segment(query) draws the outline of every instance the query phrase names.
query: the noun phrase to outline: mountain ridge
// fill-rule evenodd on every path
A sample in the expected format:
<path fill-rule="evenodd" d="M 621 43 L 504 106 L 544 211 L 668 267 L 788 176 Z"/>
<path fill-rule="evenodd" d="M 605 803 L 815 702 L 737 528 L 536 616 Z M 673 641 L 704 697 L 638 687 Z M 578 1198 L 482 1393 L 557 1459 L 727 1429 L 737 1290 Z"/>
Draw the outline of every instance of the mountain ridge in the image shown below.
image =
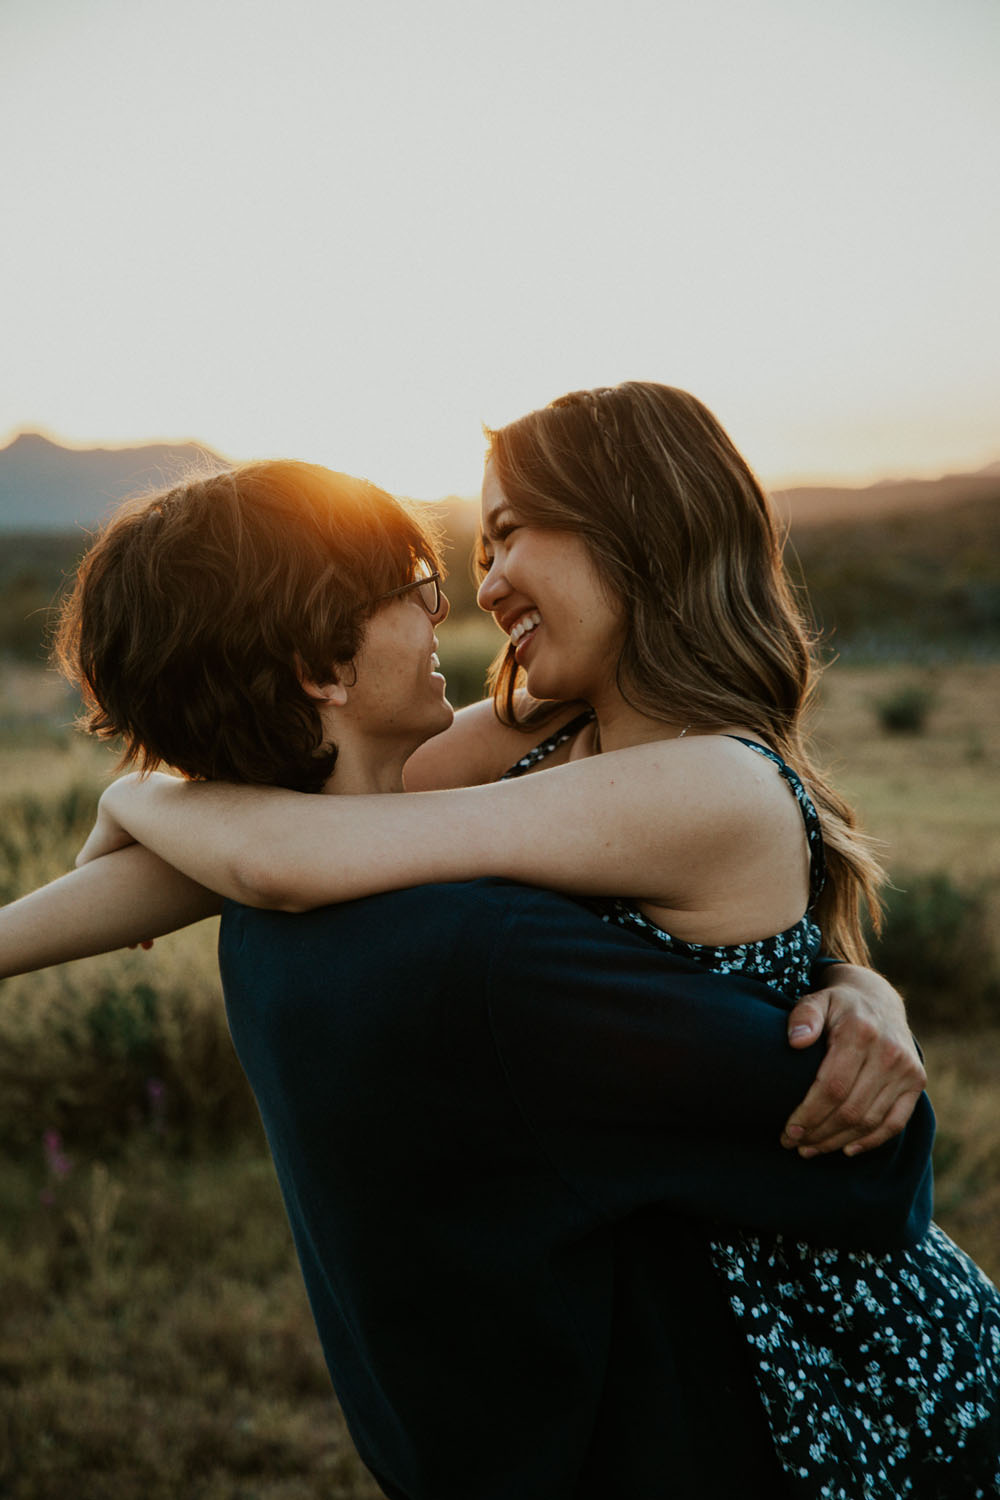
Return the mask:
<path fill-rule="evenodd" d="M 223 465 L 228 461 L 204 445 L 191 441 L 173 443 L 162 442 L 120 447 L 69 448 L 38 432 L 20 432 L 0 453 L 0 532 L 39 532 L 88 530 L 97 526 L 110 509 L 130 495 L 170 484 L 194 468 Z"/>
<path fill-rule="evenodd" d="M 207 446 L 194 441 L 149 443 L 130 446 L 68 447 L 38 432 L 22 431 L 0 450 L 0 532 L 70 531 L 95 528 L 111 508 L 129 495 L 173 483 L 193 468 L 224 466 L 230 461 Z M 779 518 L 797 528 L 943 508 L 975 498 L 1000 498 L 1000 460 L 972 471 L 921 479 L 889 479 L 866 485 L 802 485 L 770 490 Z"/>

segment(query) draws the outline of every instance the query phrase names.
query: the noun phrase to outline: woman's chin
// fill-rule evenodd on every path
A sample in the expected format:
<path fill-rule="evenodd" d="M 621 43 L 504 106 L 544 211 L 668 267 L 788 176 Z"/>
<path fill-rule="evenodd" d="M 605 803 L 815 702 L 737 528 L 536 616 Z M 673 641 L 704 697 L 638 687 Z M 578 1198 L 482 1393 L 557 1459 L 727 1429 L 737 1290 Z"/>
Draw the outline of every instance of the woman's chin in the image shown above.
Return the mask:
<path fill-rule="evenodd" d="M 529 696 L 538 702 L 568 702 L 575 701 L 575 695 L 571 692 L 565 691 L 559 683 L 549 679 L 539 678 L 534 681 L 525 681 L 525 687 Z"/>
<path fill-rule="evenodd" d="M 531 662 L 524 669 L 524 685 L 531 696 L 539 700 L 559 700 L 568 701 L 575 696 L 564 677 L 556 671 L 546 670 L 544 664 Z"/>

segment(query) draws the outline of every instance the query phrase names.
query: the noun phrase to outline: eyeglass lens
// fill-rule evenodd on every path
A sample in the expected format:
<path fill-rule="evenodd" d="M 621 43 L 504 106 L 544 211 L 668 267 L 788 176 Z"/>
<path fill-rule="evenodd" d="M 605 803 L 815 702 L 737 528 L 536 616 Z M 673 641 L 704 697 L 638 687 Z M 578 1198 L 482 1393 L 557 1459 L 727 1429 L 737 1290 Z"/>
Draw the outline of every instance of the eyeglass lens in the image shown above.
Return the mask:
<path fill-rule="evenodd" d="M 440 590 L 439 581 L 435 576 L 417 582 L 417 591 L 423 605 L 429 614 L 433 615 L 437 614 L 440 608 Z"/>

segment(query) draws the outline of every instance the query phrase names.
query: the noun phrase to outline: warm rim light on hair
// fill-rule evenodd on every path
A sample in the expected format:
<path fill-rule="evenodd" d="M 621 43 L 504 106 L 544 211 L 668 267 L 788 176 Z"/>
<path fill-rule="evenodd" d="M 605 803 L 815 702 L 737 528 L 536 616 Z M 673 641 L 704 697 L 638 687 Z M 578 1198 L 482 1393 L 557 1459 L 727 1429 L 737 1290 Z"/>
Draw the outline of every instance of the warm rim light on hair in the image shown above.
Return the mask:
<path fill-rule="evenodd" d="M 254 782 L 317 792 L 333 771 L 337 747 L 324 742 L 320 711 L 301 685 L 303 675 L 321 683 L 354 658 L 380 595 L 411 586 L 417 567 L 441 571 L 436 541 L 426 518 L 370 483 L 311 464 L 271 460 L 200 476 L 158 494 L 128 503 L 118 511 L 82 561 L 74 590 L 64 606 L 55 649 L 64 671 L 81 687 L 86 709 L 84 726 L 100 737 L 124 740 L 123 762 L 148 770 L 163 762 L 194 778 Z"/>

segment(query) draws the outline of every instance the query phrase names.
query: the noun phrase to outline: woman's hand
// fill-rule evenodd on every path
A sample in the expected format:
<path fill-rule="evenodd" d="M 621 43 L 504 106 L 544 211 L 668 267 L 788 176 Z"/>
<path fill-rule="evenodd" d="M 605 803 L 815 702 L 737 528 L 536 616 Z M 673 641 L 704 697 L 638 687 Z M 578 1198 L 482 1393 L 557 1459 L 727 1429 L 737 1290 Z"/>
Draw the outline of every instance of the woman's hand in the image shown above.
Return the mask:
<path fill-rule="evenodd" d="M 829 1049 L 808 1094 L 786 1123 L 781 1144 L 806 1157 L 841 1149 L 850 1156 L 876 1148 L 903 1130 L 926 1083 L 926 1075 L 909 1028 L 902 999 L 887 981 L 875 972 L 851 964 L 832 965 L 830 986 L 803 998 L 789 1016 L 789 1042 L 795 1048 L 813 1045 L 825 1033 Z"/>
<path fill-rule="evenodd" d="M 139 844 L 131 843 L 107 857 L 91 859 L 82 867 L 0 909 L 0 978 L 128 946 L 149 947 L 153 938 L 220 912 L 221 898 L 185 877 Z"/>
<path fill-rule="evenodd" d="M 96 859 L 136 842 L 134 837 L 124 826 L 118 815 L 117 808 L 134 788 L 154 779 L 174 782 L 176 778 L 157 773 L 150 777 L 144 777 L 134 772 L 120 777 L 105 789 L 99 800 L 95 824 L 75 860 L 75 866 L 80 867 Z"/>
<path fill-rule="evenodd" d="M 101 796 L 94 825 L 85 842 L 75 859 L 75 866 L 80 867 L 96 859 L 122 848 L 136 841 L 121 826 L 114 817 L 106 800 L 112 788 L 108 788 Z"/>

